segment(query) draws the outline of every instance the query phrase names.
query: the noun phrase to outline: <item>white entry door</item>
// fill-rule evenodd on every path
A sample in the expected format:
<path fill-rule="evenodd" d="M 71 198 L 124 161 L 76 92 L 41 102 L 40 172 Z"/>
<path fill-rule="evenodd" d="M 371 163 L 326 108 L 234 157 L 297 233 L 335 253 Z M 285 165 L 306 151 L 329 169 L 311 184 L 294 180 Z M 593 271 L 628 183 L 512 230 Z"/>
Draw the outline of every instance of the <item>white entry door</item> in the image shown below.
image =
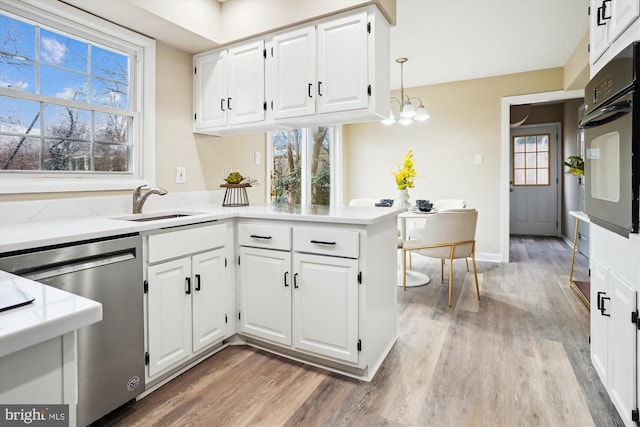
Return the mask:
<path fill-rule="evenodd" d="M 558 125 L 550 126 L 524 126 L 511 130 L 511 172 L 510 205 L 510 234 L 558 236 L 558 213 L 559 185 L 558 172 L 559 166 L 558 153 Z"/>

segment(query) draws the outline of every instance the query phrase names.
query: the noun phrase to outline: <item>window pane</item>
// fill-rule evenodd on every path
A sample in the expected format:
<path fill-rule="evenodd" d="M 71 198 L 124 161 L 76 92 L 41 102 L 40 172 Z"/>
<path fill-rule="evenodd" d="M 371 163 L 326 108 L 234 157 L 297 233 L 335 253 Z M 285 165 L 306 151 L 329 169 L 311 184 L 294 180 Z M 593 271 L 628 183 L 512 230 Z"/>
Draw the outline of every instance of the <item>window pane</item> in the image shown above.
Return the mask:
<path fill-rule="evenodd" d="M 83 171 L 90 170 L 85 157 L 90 155 L 90 143 L 72 141 L 64 138 L 58 139 L 45 139 L 44 146 L 44 162 L 43 169 L 57 171 L 72 171 L 76 170 Z"/>
<path fill-rule="evenodd" d="M 95 170 L 103 172 L 125 172 L 129 170 L 130 149 L 126 146 L 109 144 L 96 144 L 94 157 L 95 159 Z"/>
<path fill-rule="evenodd" d="M 526 167 L 529 168 L 535 168 L 536 166 L 536 154 L 534 153 L 527 153 L 526 156 Z"/>
<path fill-rule="evenodd" d="M 319 127 L 312 130 L 311 149 L 308 150 L 311 156 L 310 161 L 311 187 L 311 203 L 318 205 L 330 205 L 331 176 L 330 161 L 330 145 L 331 133 L 329 127 Z"/>
<path fill-rule="evenodd" d="M 514 139 L 514 152 L 524 152 L 525 150 L 525 138 L 521 137 L 517 137 L 515 138 Z"/>
<path fill-rule="evenodd" d="M 90 80 L 92 89 L 90 102 L 93 104 L 108 106 L 125 110 L 129 109 L 128 86 L 121 83 L 103 79 L 94 78 Z"/>
<path fill-rule="evenodd" d="M 35 93 L 36 89 L 35 76 L 35 64 L 31 61 L 21 57 L 2 54 L 0 54 L 0 87 L 10 88 L 27 92 Z"/>
<path fill-rule="evenodd" d="M 524 153 L 514 154 L 514 167 L 517 168 L 524 168 L 525 166 L 525 155 Z"/>
<path fill-rule="evenodd" d="M 0 132 L 5 132 L 25 134 L 34 134 L 39 135 L 40 131 L 40 115 L 39 117 L 40 106 L 40 102 L 28 101 L 15 98 L 4 97 L 0 99 Z"/>
<path fill-rule="evenodd" d="M 87 76 L 83 74 L 67 71 L 53 67 L 41 65 L 40 70 L 41 74 L 40 79 L 41 84 L 40 91 L 42 95 L 50 96 L 68 100 L 73 100 L 86 102 L 87 84 Z"/>
<path fill-rule="evenodd" d="M 294 129 L 273 132 L 273 171 L 272 184 L 277 202 L 284 203 L 299 204 L 301 201 L 301 169 L 302 171 L 301 157 L 302 129 Z"/>
<path fill-rule="evenodd" d="M 541 168 L 545 168 L 548 166 L 549 162 L 548 152 L 542 152 L 537 154 L 537 166 Z"/>
<path fill-rule="evenodd" d="M 89 111 L 70 108 L 66 107 L 51 105 L 46 105 L 44 111 L 44 135 L 53 137 L 75 139 L 90 140 L 90 128 L 91 119 Z"/>
<path fill-rule="evenodd" d="M 31 137 L 21 136 L 0 135 L 0 165 L 2 170 L 40 170 L 40 139 Z"/>
<path fill-rule="evenodd" d="M 96 46 L 91 46 L 91 53 L 92 62 L 91 67 L 91 75 L 115 81 L 127 86 L 129 81 L 129 62 L 127 56 L 104 49 Z"/>
<path fill-rule="evenodd" d="M 540 185 L 548 185 L 549 183 L 549 170 L 547 169 L 538 169 L 537 172 L 537 184 Z"/>
<path fill-rule="evenodd" d="M 35 28 L 33 25 L 17 20 L 5 15 L 0 14 L 0 28 L 4 29 L 0 33 L 0 50 L 10 54 L 16 55 L 23 58 L 35 59 Z"/>
<path fill-rule="evenodd" d="M 537 137 L 538 141 L 537 150 L 540 151 L 549 151 L 549 135 L 540 135 Z"/>
<path fill-rule="evenodd" d="M 525 183 L 525 171 L 524 169 L 514 170 L 514 184 L 517 185 L 524 185 Z"/>
<path fill-rule="evenodd" d="M 88 44 L 44 29 L 40 29 L 40 60 L 47 63 L 87 73 L 87 62 Z"/>
<path fill-rule="evenodd" d="M 103 113 L 95 113 L 95 125 L 94 140 L 97 141 L 123 143 L 128 143 L 128 133 L 130 117 Z"/>
<path fill-rule="evenodd" d="M 534 136 L 526 136 L 526 148 L 525 148 L 527 152 L 535 152 L 536 150 L 536 137 Z"/>
<path fill-rule="evenodd" d="M 536 183 L 536 170 L 534 169 L 527 169 L 526 172 L 526 185 L 535 185 Z"/>

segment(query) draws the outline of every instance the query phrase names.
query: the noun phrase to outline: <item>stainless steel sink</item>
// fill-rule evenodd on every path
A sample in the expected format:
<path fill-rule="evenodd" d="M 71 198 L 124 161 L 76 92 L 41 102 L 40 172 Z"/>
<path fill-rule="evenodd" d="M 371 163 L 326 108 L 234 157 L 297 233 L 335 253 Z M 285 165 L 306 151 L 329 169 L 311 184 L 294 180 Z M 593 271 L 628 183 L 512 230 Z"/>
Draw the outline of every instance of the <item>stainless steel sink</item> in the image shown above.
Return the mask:
<path fill-rule="evenodd" d="M 183 214 L 177 213 L 175 214 L 169 214 L 156 216 L 144 217 L 129 219 L 127 220 L 132 221 L 140 222 L 153 221 L 167 219 L 178 218 L 188 216 L 190 216 L 190 214 Z"/>
<path fill-rule="evenodd" d="M 202 214 L 202 212 L 159 212 L 161 213 L 140 214 L 136 214 L 128 216 L 113 218 L 115 219 L 128 221 L 141 222 L 147 222 L 180 218 L 185 217 Z"/>

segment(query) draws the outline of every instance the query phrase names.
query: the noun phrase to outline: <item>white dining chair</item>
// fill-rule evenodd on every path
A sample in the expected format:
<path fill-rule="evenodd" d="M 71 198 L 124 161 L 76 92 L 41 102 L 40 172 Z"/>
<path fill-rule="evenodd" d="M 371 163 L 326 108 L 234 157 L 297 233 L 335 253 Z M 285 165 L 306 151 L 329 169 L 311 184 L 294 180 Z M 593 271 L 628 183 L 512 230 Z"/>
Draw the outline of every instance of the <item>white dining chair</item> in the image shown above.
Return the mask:
<path fill-rule="evenodd" d="M 407 252 L 434 258 L 439 258 L 441 262 L 441 281 L 444 281 L 444 265 L 445 259 L 449 259 L 449 286 L 448 305 L 452 307 L 452 287 L 453 263 L 454 259 L 471 257 L 473 266 L 477 297 L 480 301 L 480 296 L 475 258 L 475 236 L 478 212 L 474 209 L 458 209 L 438 213 L 427 221 L 416 238 L 405 241 L 402 248 L 403 276 L 403 287 L 406 291 L 406 256 Z"/>

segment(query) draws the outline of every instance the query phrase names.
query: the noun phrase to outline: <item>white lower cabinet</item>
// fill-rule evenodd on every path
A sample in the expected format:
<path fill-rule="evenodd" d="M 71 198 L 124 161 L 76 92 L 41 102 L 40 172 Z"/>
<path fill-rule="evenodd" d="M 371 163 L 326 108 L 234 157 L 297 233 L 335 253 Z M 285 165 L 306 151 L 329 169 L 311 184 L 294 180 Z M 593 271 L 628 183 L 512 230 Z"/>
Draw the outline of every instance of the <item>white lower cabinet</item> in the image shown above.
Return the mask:
<path fill-rule="evenodd" d="M 305 227 L 286 227 L 256 223 L 239 225 L 239 240 L 241 245 L 251 245 L 259 247 L 241 246 L 239 259 L 240 283 L 239 329 L 241 334 L 264 340 L 298 352 L 354 365 L 358 363 L 360 346 L 359 325 L 359 232 L 350 230 L 338 230 L 323 226 Z"/>
<path fill-rule="evenodd" d="M 286 251 L 247 247 L 240 247 L 240 288 L 238 317 L 239 315 L 239 330 L 243 333 L 259 338 L 266 339 L 272 342 L 285 345 L 291 345 L 291 253 Z"/>
<path fill-rule="evenodd" d="M 639 250 L 630 241 L 594 225 L 592 230 L 590 267 L 591 271 L 591 358 L 593 365 L 619 414 L 626 426 L 636 426 L 638 421 L 637 382 L 637 349 L 638 321 L 637 290 L 632 286 L 634 273 L 631 264 L 626 262 L 633 259 L 633 252 Z"/>
<path fill-rule="evenodd" d="M 293 294 L 294 348 L 337 359 L 356 363 L 358 358 L 358 259 L 353 259 L 295 253 L 294 257 Z"/>
<path fill-rule="evenodd" d="M 146 291 L 148 376 L 152 377 L 165 372 L 188 360 L 202 350 L 225 338 L 227 321 L 225 288 L 228 284 L 227 259 L 225 247 L 226 233 L 226 225 L 216 225 L 149 236 L 148 257 L 151 261 L 147 268 Z M 175 258 L 174 256 L 184 252 L 183 242 L 189 242 L 194 253 Z"/>

